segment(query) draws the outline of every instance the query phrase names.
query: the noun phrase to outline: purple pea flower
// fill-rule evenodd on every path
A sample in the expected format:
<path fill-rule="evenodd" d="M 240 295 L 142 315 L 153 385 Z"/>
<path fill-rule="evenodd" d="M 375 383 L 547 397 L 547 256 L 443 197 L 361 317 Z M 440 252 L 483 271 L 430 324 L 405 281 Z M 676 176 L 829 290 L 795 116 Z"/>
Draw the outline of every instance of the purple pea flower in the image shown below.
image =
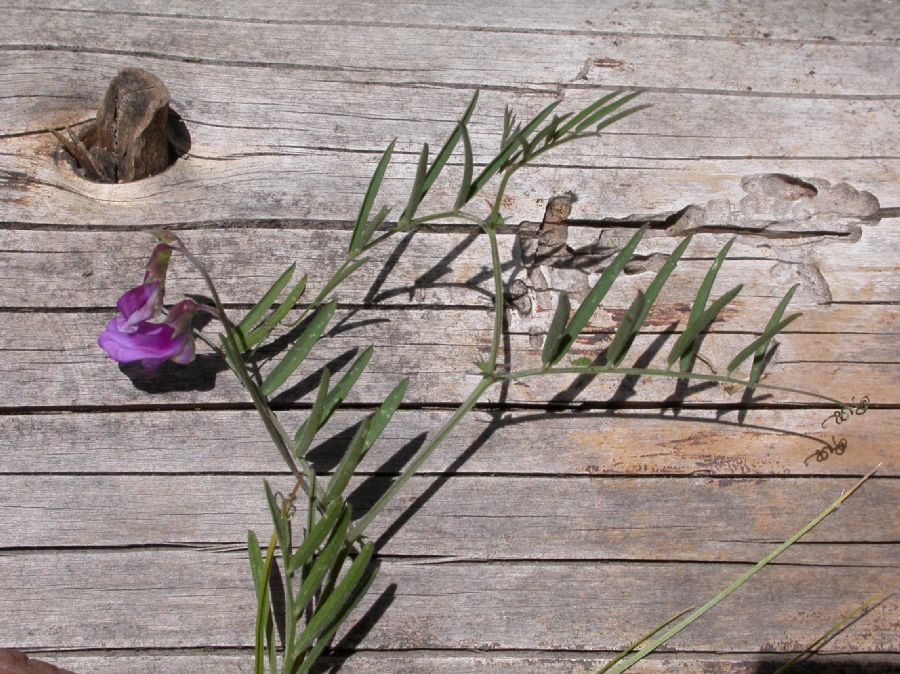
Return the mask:
<path fill-rule="evenodd" d="M 157 245 L 150 257 L 143 284 L 131 289 L 121 296 L 117 303 L 118 315 L 110 321 L 98 340 L 99 346 L 117 363 L 127 363 L 142 361 L 146 369 L 154 370 L 167 360 L 182 364 L 193 362 L 195 356 L 193 336 L 190 329 L 193 316 L 199 311 L 209 309 L 191 300 L 184 300 L 173 307 L 163 322 L 149 322 L 161 314 L 166 274 L 173 247 L 162 243 Z"/>

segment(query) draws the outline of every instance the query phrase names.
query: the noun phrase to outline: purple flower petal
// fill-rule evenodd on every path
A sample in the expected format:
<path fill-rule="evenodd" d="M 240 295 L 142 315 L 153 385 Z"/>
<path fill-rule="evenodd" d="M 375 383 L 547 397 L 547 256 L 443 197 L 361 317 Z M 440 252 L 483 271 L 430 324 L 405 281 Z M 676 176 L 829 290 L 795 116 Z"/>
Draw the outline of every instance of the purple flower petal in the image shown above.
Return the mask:
<path fill-rule="evenodd" d="M 144 321 L 136 325 L 131 333 L 122 330 L 127 320 L 119 316 L 110 321 L 98 340 L 100 347 L 116 362 L 127 363 L 143 360 L 167 360 L 175 356 L 183 359 L 186 347 L 185 342 L 191 340 L 190 352 L 193 356 L 193 340 L 190 334 L 176 335 L 173 327 L 164 323 L 156 324 Z"/>
<path fill-rule="evenodd" d="M 120 330 L 128 333 L 134 331 L 139 323 L 155 317 L 161 311 L 163 291 L 159 282 L 155 282 L 139 286 L 128 291 L 120 297 L 117 303 L 117 308 L 125 321 Z"/>

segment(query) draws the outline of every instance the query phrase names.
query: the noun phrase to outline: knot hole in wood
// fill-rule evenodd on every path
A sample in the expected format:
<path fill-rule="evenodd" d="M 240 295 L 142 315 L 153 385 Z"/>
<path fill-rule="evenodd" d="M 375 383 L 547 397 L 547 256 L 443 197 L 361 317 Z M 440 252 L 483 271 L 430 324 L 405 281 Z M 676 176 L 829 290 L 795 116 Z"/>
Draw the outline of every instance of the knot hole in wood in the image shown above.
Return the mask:
<path fill-rule="evenodd" d="M 181 117 L 169 108 L 170 94 L 165 84 L 155 75 L 137 68 L 127 68 L 119 72 L 111 81 L 97 114 L 96 120 L 87 124 L 77 132 L 68 127 L 65 133 L 53 132 L 61 144 L 60 155 L 72 163 L 78 174 L 91 181 L 106 183 L 123 183 L 136 181 L 162 172 L 190 150 L 190 135 Z"/>

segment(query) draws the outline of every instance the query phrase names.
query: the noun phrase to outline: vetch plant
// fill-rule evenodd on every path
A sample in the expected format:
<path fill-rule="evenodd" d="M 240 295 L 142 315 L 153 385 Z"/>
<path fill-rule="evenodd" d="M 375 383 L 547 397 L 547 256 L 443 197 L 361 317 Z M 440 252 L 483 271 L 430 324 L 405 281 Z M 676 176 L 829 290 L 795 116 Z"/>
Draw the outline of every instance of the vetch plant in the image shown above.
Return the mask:
<path fill-rule="evenodd" d="M 497 232 L 503 221 L 501 205 L 512 176 L 544 154 L 574 141 L 597 137 L 605 127 L 647 106 L 629 104 L 640 92 L 615 92 L 574 113 L 555 115 L 555 102 L 522 125 L 508 109 L 505 114 L 499 153 L 476 174 L 468 125 L 477 103 L 477 93 L 433 161 L 427 143 L 421 151 L 409 197 L 396 221 L 388 221 L 392 209 L 375 204 L 394 149 L 393 141 L 382 154 L 357 216 L 345 258 L 315 297 L 298 310 L 308 284 L 305 276 L 294 282 L 295 265 L 288 268 L 248 313 L 234 324 L 225 310 L 209 273 L 183 242 L 171 232 L 161 232 L 141 285 L 125 293 L 116 305 L 120 313 L 109 324 L 98 342 L 119 363 L 141 361 L 151 370 L 167 360 L 185 364 L 193 359 L 195 337 L 220 353 L 248 393 L 271 440 L 294 477 L 294 487 L 285 494 L 263 485 L 275 532 L 262 545 L 255 532 L 248 532 L 248 553 L 257 602 L 255 638 L 255 673 L 303 674 L 309 672 L 369 587 L 378 569 L 374 546 L 366 536 L 371 523 L 491 387 L 536 377 L 570 375 L 663 377 L 804 394 L 846 408 L 839 400 L 805 391 L 760 383 L 766 354 L 774 337 L 800 316 L 784 314 L 796 287 L 790 288 L 759 335 L 731 358 L 724 375 L 693 372 L 701 336 L 741 290 L 741 285 L 712 300 L 711 290 L 732 243 L 725 245 L 701 282 L 684 329 L 667 356 L 668 370 L 623 365 L 657 298 L 690 243 L 690 236 L 680 243 L 648 287 L 634 298 L 606 351 L 606 364 L 565 359 L 635 252 L 647 229 L 640 228 L 609 263 L 582 303 L 573 309 L 568 295 L 561 293 L 543 345 L 540 367 L 515 369 L 513 354 L 503 353 L 505 301 Z M 485 232 L 490 246 L 494 295 L 493 331 L 488 356 L 476 364 L 481 378 L 445 424 L 419 449 L 402 472 L 365 513 L 354 513 L 345 492 L 360 462 L 374 446 L 404 398 L 409 380 L 400 381 L 376 410 L 361 421 L 329 479 L 317 474 L 307 457 L 319 431 L 354 388 L 373 355 L 371 346 L 362 352 L 337 382 L 324 368 L 309 415 L 298 428 L 286 429 L 271 406 L 271 397 L 281 390 L 323 337 L 338 307 L 333 292 L 368 260 L 367 253 L 397 233 L 409 232 L 429 222 L 472 222 Z M 679 616 L 637 642 L 601 671 L 613 673 L 626 670 L 724 599 L 837 508 L 852 490 L 704 605 Z M 173 252 L 182 255 L 200 272 L 210 292 L 211 307 L 187 299 L 161 315 L 167 265 Z M 461 144 L 462 174 L 454 202 L 446 209 L 420 215 L 422 201 Z M 258 352 L 283 325 L 301 333 L 273 366 L 260 370 Z M 191 317 L 204 310 L 219 319 L 223 330 L 215 340 L 189 330 Z M 485 212 L 478 212 L 475 198 L 497 177 L 497 189 Z M 735 378 L 734 373 L 749 361 L 748 379 Z"/>

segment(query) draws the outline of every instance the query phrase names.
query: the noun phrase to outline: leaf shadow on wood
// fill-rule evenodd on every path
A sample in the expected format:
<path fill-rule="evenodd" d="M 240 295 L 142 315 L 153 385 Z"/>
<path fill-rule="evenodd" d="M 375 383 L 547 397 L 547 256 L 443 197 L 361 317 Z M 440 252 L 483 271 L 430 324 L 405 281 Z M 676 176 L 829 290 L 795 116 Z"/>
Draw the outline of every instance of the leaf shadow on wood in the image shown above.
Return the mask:
<path fill-rule="evenodd" d="M 312 671 L 318 674 L 337 674 L 352 655 L 355 649 L 365 638 L 371 630 L 383 616 L 395 599 L 397 585 L 393 582 L 384 590 L 366 611 L 347 632 L 341 640 L 330 649 L 328 656 L 321 658 Z"/>
<path fill-rule="evenodd" d="M 738 414 L 738 421 L 743 422 L 746 417 L 748 407 L 754 403 L 758 403 L 773 397 L 772 394 L 764 393 L 757 395 L 756 389 L 746 388 L 743 393 L 741 400 L 741 408 Z M 766 369 L 776 354 L 779 344 L 775 342 L 769 350 L 764 355 L 762 361 L 762 366 L 760 372 L 760 381 L 763 379 Z"/>
<path fill-rule="evenodd" d="M 900 674 L 900 664 L 896 657 L 886 656 L 883 660 L 877 657 L 868 657 L 863 661 L 835 656 L 815 656 L 810 659 L 792 666 L 790 670 L 791 674 Z M 752 674 L 774 674 L 779 668 L 790 661 L 791 657 L 767 659 L 758 663 Z"/>

